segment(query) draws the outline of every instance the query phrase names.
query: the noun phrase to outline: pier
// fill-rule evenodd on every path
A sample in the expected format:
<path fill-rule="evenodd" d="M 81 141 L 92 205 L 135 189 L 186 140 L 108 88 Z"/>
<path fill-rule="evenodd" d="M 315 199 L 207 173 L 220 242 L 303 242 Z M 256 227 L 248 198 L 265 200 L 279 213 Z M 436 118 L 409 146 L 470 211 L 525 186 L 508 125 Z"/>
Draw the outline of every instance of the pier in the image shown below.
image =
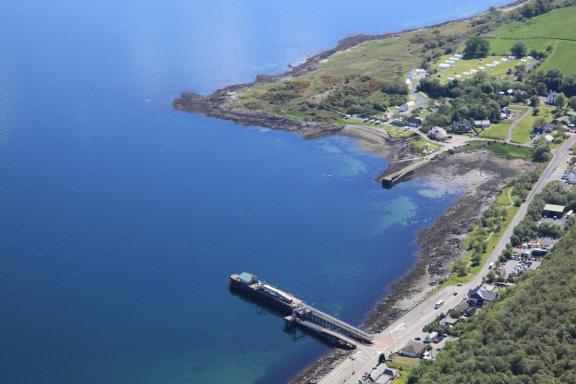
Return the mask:
<path fill-rule="evenodd" d="M 355 349 L 358 343 L 369 344 L 373 343 L 373 335 L 334 317 L 307 304 L 295 296 L 276 287 L 261 281 L 251 274 L 245 272 L 239 275 L 233 274 L 230 278 L 230 288 L 264 303 L 286 314 L 284 318 L 287 328 L 297 326 L 327 340 L 336 346 L 347 349 Z"/>
<path fill-rule="evenodd" d="M 429 158 L 425 158 L 422 160 L 418 161 L 406 166 L 399 170 L 386 175 L 379 178 L 381 183 L 384 188 L 391 188 L 395 185 L 402 181 L 409 176 L 410 176 L 419 168 L 423 166 L 429 162 Z"/>

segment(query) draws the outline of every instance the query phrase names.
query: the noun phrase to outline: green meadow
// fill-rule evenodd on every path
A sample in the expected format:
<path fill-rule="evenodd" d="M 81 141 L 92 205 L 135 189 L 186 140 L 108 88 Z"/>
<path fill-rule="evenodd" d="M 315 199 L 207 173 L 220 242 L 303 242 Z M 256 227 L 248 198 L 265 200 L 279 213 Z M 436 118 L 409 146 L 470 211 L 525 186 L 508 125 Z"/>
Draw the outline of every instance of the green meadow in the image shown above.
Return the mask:
<path fill-rule="evenodd" d="M 567 74 L 576 74 L 576 6 L 552 11 L 525 22 L 517 22 L 509 24 L 497 31 L 486 36 L 490 38 L 492 52 L 497 55 L 510 54 L 510 49 L 516 42 L 521 41 L 525 43 L 529 51 L 535 49 L 544 52 L 548 46 L 553 47 L 553 51 L 542 66 L 542 70 L 558 69 Z"/>

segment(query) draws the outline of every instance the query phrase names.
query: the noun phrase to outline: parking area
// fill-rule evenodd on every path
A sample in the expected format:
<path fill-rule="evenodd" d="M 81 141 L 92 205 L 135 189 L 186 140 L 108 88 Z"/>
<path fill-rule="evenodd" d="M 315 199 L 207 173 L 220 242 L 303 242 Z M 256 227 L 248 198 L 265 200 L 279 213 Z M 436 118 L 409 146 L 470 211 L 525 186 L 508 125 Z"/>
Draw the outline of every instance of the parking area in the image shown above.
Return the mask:
<path fill-rule="evenodd" d="M 527 270 L 533 270 L 539 268 L 541 264 L 541 260 L 537 258 L 531 258 L 529 259 L 524 259 L 510 260 L 502 264 L 502 268 L 504 277 L 514 276 L 518 276 L 522 274 Z"/>

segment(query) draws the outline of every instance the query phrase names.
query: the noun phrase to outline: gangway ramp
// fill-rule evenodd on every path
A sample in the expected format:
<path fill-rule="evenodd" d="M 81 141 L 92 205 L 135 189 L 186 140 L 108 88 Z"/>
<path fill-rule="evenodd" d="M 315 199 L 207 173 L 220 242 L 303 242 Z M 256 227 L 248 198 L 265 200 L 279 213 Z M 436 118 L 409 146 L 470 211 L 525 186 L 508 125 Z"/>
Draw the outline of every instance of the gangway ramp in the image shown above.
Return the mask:
<path fill-rule="evenodd" d="M 348 349 L 353 349 L 357 348 L 357 341 L 350 338 L 340 333 L 305 320 L 292 316 L 288 316 L 284 318 L 288 323 L 292 324 L 294 323 L 303 328 L 307 330 L 317 334 L 322 337 L 329 340 L 334 344 L 337 344 L 341 347 Z"/>
<path fill-rule="evenodd" d="M 321 326 L 346 336 L 364 343 L 371 344 L 373 341 L 373 335 L 366 332 L 343 321 L 338 319 L 307 304 L 302 304 L 301 306 L 295 309 L 294 313 L 297 317 Z"/>

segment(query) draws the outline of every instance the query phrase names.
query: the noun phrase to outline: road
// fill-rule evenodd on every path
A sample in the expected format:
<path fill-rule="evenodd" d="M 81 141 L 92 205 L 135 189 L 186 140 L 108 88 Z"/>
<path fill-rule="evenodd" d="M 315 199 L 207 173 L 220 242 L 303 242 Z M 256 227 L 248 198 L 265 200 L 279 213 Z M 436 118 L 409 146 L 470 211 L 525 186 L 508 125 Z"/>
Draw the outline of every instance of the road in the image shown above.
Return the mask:
<path fill-rule="evenodd" d="M 433 321 L 440 313 L 445 312 L 465 299 L 468 291 L 482 283 L 483 278 L 489 270 L 488 266 L 490 262 L 495 262 L 509 241 L 514 229 L 524 218 L 535 196 L 541 193 L 546 184 L 553 179 L 556 170 L 567 161 L 570 155 L 570 148 L 576 144 L 576 135 L 573 135 L 554 151 L 552 159 L 533 188 L 513 219 L 492 251 L 488 260 L 477 275 L 473 277 L 471 281 L 461 286 L 452 286 L 444 287 L 430 294 L 427 298 L 381 332 L 375 335 L 374 346 L 360 346 L 358 350 L 358 357 L 353 360 L 349 358 L 339 364 L 327 375 L 318 382 L 322 384 L 357 383 L 365 372 L 369 372 L 377 364 L 379 353 L 384 352 L 387 356 L 391 353 L 396 351 L 415 338 L 423 336 L 422 327 Z M 445 305 L 438 309 L 434 309 L 434 304 L 440 300 L 444 300 Z"/>
<path fill-rule="evenodd" d="M 511 142 L 512 141 L 512 137 L 513 131 L 528 115 L 532 113 L 533 109 L 534 108 L 529 108 L 529 109 L 512 123 L 508 129 L 507 136 L 507 142 Z"/>

